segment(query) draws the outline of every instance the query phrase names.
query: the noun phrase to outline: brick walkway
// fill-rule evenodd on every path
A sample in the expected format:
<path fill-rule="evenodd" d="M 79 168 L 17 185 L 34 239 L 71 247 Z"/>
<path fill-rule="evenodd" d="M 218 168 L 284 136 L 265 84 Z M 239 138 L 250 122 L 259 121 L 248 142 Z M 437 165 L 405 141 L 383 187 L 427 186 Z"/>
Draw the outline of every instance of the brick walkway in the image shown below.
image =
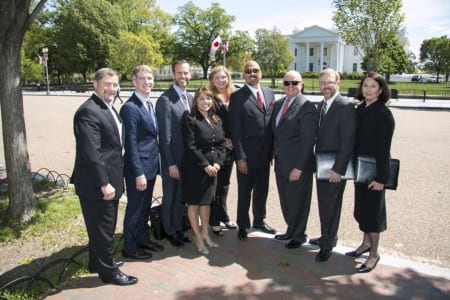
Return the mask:
<path fill-rule="evenodd" d="M 433 269 L 438 276 L 422 273 L 426 268 L 410 265 L 393 267 L 398 259 L 383 257 L 374 272 L 356 275 L 355 266 L 365 258 L 354 259 L 341 254 L 349 249 L 338 246 L 328 262 L 318 264 L 314 260 L 318 248 L 307 244 L 298 249 L 288 250 L 283 247 L 283 243 L 275 240 L 271 236 L 256 232 L 250 233 L 248 240 L 243 242 L 238 240 L 235 231 L 227 231 L 223 237 L 214 237 L 220 246 L 211 250 L 209 255 L 205 256 L 198 254 L 193 243 L 181 249 L 174 248 L 164 240 L 165 251 L 154 254 L 153 259 L 147 262 L 128 261 L 121 269 L 124 273 L 136 276 L 140 279 L 137 285 L 124 287 L 103 284 L 95 275 L 71 280 L 53 294 L 45 298 L 54 300 L 79 299 L 236 299 L 415 299 L 450 299 L 450 270 L 443 268 Z"/>

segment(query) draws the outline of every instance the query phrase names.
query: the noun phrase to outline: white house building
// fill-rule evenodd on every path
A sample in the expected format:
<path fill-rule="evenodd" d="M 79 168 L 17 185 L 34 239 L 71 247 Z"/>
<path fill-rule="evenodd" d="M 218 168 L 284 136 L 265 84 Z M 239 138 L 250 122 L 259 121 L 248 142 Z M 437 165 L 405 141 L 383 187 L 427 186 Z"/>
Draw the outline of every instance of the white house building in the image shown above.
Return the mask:
<path fill-rule="evenodd" d="M 320 71 L 325 68 L 331 68 L 341 72 L 345 72 L 349 73 L 354 72 L 362 73 L 361 65 L 363 58 L 358 48 L 352 45 L 347 45 L 340 37 L 337 30 L 328 29 L 316 25 L 300 30 L 294 30 L 293 34 L 286 36 L 289 41 L 291 51 L 295 57 L 295 61 L 292 65 L 292 69 L 302 72 L 315 71 Z M 405 47 L 406 51 L 409 46 L 409 40 L 407 36 L 406 28 L 402 28 L 398 34 L 401 42 Z"/>
<path fill-rule="evenodd" d="M 287 36 L 291 50 L 294 56 L 295 60 L 291 68 L 300 72 L 319 71 L 325 68 L 331 68 L 341 72 L 364 72 L 361 68 L 362 57 L 356 47 L 351 45 L 346 45 L 339 35 L 337 31 L 332 29 L 326 29 L 319 26 L 315 25 L 300 31 L 294 30 L 293 34 Z"/>

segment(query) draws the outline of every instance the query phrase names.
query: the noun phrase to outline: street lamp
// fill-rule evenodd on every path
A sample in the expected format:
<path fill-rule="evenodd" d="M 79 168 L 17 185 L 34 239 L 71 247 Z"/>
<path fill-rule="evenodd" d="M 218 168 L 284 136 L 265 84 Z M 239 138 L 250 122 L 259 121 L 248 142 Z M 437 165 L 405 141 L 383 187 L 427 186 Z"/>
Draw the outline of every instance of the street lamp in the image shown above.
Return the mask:
<path fill-rule="evenodd" d="M 47 88 L 47 95 L 51 94 L 50 93 L 49 83 L 48 68 L 48 48 L 46 47 L 42 49 L 43 55 L 43 63 L 45 67 L 46 74 Z"/>

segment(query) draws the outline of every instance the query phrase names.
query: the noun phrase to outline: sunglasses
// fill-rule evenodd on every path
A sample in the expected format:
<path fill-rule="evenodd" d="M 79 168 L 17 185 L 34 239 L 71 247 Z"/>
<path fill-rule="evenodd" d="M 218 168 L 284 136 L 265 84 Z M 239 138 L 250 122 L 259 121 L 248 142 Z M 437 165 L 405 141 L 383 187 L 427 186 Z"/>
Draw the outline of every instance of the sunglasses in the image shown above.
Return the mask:
<path fill-rule="evenodd" d="M 255 68 L 251 69 L 246 69 L 245 72 L 247 74 L 258 73 L 259 71 L 259 69 Z"/>
<path fill-rule="evenodd" d="M 301 82 L 299 81 L 283 81 L 283 85 L 285 86 L 289 86 L 291 84 L 292 86 L 296 86 Z"/>

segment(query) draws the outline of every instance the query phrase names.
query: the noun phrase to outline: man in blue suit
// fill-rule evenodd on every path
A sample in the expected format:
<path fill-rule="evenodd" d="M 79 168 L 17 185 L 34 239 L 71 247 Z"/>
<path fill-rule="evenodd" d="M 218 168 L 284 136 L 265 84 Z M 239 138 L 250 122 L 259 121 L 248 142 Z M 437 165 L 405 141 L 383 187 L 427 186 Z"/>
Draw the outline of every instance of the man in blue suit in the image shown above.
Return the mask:
<path fill-rule="evenodd" d="M 190 68 L 189 63 L 185 60 L 179 60 L 172 64 L 173 79 L 173 83 L 170 88 L 163 93 L 158 99 L 156 105 L 156 111 L 159 128 L 159 141 L 161 153 L 161 169 L 163 194 L 162 211 L 162 216 L 163 226 L 168 240 L 174 247 L 183 247 L 185 243 L 190 243 L 191 241 L 183 232 L 183 217 L 185 213 L 185 205 L 182 199 L 182 182 L 181 165 L 184 152 L 184 146 L 181 129 L 181 121 L 183 114 L 189 113 L 193 98 L 186 90 L 190 80 Z"/>
<path fill-rule="evenodd" d="M 124 123 L 125 135 L 124 173 L 127 192 L 127 205 L 125 214 L 123 230 L 124 236 L 124 245 L 122 253 L 125 258 L 138 259 L 150 259 L 152 255 L 146 250 L 155 251 L 162 251 L 164 247 L 150 240 L 150 233 L 148 222 L 152 199 L 152 195 L 157 173 L 159 169 L 159 153 L 157 136 L 158 128 L 155 113 L 150 98 L 150 94 L 154 82 L 152 69 L 146 65 L 139 65 L 132 70 L 132 82 L 135 88 L 135 92 L 121 108 L 120 115 Z"/>

